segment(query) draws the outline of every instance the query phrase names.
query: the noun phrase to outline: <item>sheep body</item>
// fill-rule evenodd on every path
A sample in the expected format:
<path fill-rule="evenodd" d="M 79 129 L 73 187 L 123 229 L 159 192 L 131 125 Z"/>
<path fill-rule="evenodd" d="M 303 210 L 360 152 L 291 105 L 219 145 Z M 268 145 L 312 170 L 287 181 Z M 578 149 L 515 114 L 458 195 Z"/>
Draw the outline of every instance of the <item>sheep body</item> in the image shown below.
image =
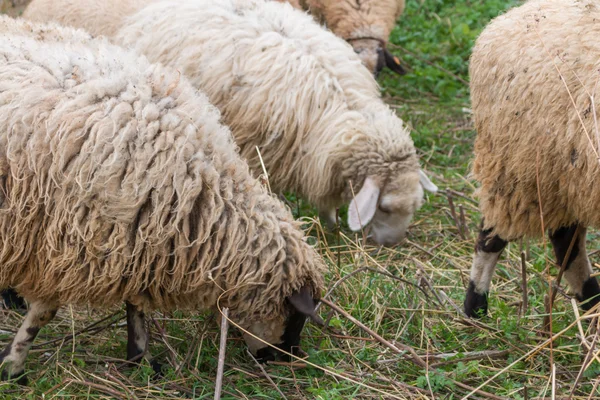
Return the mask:
<path fill-rule="evenodd" d="M 375 184 L 370 186 L 379 195 L 358 197 L 370 202 L 364 207 L 349 208 L 364 210 L 362 222 L 353 214 L 351 226 L 355 230 L 365 225 L 373 218 L 372 229 L 375 239 L 381 243 L 394 243 L 402 237 L 415 210 L 422 204 L 423 192 L 420 182 L 428 182 L 421 173 L 415 149 L 405 125 L 380 98 L 377 84 L 348 44 L 314 22 L 311 17 L 295 10 L 290 6 L 262 0 L 227 0 L 216 2 L 205 0 L 156 1 L 130 16 L 114 15 L 111 20 L 123 18 L 122 27 L 114 38 L 116 42 L 146 55 L 149 59 L 178 68 L 219 107 L 251 169 L 256 173 L 262 173 L 262 164 L 256 148 L 260 150 L 272 189 L 276 191 L 292 191 L 306 198 L 321 210 L 329 213 L 359 192 L 369 176 Z M 30 18 L 52 18 L 35 0 L 25 14 Z M 79 21 L 62 12 L 57 19 L 77 26 Z M 383 204 L 389 212 L 378 212 L 377 204 Z M 88 9 L 88 0 L 80 2 L 80 7 Z M 94 21 L 103 26 L 101 15 Z"/>
<path fill-rule="evenodd" d="M 595 136 L 595 117 L 599 110 L 592 111 L 590 94 L 594 92 L 598 74 L 600 47 L 593 38 L 600 30 L 594 19 L 600 17 L 600 8 L 591 1 L 550 0 L 546 1 L 531 1 L 495 19 L 477 39 L 470 64 L 471 96 L 477 133 L 473 174 L 481 184 L 477 193 L 486 228 L 494 228 L 494 233 L 507 240 L 528 236 L 540 236 L 544 229 L 553 230 L 576 223 L 600 227 L 600 206 L 591 200 L 600 197 L 600 189 L 592 183 L 600 179 L 599 148 Z M 538 189 L 541 196 L 542 222 Z"/>
<path fill-rule="evenodd" d="M 532 0 L 491 21 L 479 37 L 474 47 L 469 70 L 473 113 L 477 132 L 473 175 L 481 184 L 475 195 L 479 198 L 483 221 L 476 247 L 465 304 L 465 312 L 470 316 L 477 316 L 487 311 L 487 294 L 497 260 L 508 241 L 526 236 L 536 237 L 548 232 L 557 260 L 572 291 L 587 310 L 600 301 L 600 286 L 593 276 L 585 245 L 587 226 L 600 227 L 600 208 L 597 203 L 600 190 L 595 184 L 600 178 L 600 144 L 597 140 L 597 117 L 600 113 L 592 98 L 598 84 L 600 45 L 596 42 L 599 32 L 600 7 L 597 2 L 588 0 Z"/>
<path fill-rule="evenodd" d="M 358 2 L 347 0 L 286 0 L 297 8 L 309 11 L 319 21 L 326 24 L 336 35 L 349 42 L 358 53 L 365 66 L 373 72 L 377 72 L 384 66 L 385 62 L 383 51 L 386 47 L 388 40 L 397 20 L 403 12 L 405 7 L 405 0 L 367 0 Z M 285 0 L 277 0 L 284 3 Z"/>
<path fill-rule="evenodd" d="M 178 72 L 149 62 L 144 58 L 78 31 L 54 26 L 41 26 L 0 17 L 0 231 L 0 288 L 13 287 L 33 304 L 86 304 L 105 308 L 125 300 L 142 310 L 211 309 L 218 304 L 229 309 L 235 322 L 273 344 L 273 335 L 281 332 L 290 313 L 286 298 L 305 287 L 317 298 L 322 285 L 322 263 L 286 207 L 251 176 L 247 165 L 239 156 L 229 130 L 221 124 L 219 111 Z"/>

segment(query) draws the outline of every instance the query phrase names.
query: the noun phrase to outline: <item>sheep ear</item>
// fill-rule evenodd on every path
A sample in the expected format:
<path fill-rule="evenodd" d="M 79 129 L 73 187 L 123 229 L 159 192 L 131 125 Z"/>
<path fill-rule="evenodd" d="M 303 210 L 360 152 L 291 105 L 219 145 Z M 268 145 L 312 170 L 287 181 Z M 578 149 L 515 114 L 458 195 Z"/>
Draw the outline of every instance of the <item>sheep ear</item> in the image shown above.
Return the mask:
<path fill-rule="evenodd" d="M 438 187 L 434 184 L 431 181 L 427 176 L 422 170 L 419 170 L 419 172 L 420 182 L 424 189 L 432 193 L 436 193 L 438 191 Z"/>
<path fill-rule="evenodd" d="M 316 305 L 308 286 L 303 286 L 300 290 L 293 293 L 288 297 L 290 304 L 298 311 L 308 317 L 314 322 L 320 325 L 324 325 L 323 320 L 316 314 L 315 309 Z"/>
<path fill-rule="evenodd" d="M 385 62 L 386 67 L 387 67 L 394 72 L 400 75 L 405 75 L 406 71 L 402 66 L 399 59 L 386 49 L 383 49 L 384 56 Z"/>
<path fill-rule="evenodd" d="M 367 177 L 364 182 L 363 186 L 359 192 L 350 203 L 348 210 L 348 225 L 352 231 L 358 231 L 369 223 L 373 217 L 376 211 L 378 199 L 380 193 L 380 189 L 375 180 L 370 177 Z"/>

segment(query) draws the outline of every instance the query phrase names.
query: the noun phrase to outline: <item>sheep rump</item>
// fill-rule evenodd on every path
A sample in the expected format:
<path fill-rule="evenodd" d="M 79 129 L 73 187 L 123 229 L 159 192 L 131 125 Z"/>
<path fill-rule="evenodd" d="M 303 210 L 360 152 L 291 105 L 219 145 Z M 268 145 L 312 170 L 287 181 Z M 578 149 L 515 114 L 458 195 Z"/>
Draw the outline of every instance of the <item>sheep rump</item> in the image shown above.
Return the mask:
<path fill-rule="evenodd" d="M 600 196 L 600 188 L 593 184 L 600 178 L 599 148 L 595 135 L 595 117 L 600 115 L 600 109 L 592 110 L 590 94 L 595 93 L 598 80 L 600 46 L 598 42 L 600 9 L 595 1 L 548 0 L 544 1 L 531 1 L 495 19 L 477 39 L 470 63 L 471 95 L 477 133 L 473 174 L 480 184 L 477 194 L 484 220 L 484 229 L 493 228 L 493 232 L 506 240 L 527 236 L 541 236 L 546 229 L 551 231 L 578 223 L 584 226 L 600 226 L 600 208 L 593 200 Z M 542 223 L 538 190 L 541 195 Z"/>
<path fill-rule="evenodd" d="M 145 309 L 212 309 L 217 302 L 232 309 L 232 317 L 243 327 L 260 317 L 266 321 L 285 316 L 284 298 L 305 285 L 317 296 L 322 286 L 321 265 L 314 249 L 308 245 L 290 212 L 252 177 L 245 162 L 238 155 L 229 131 L 219 123 L 220 113 L 176 71 L 147 63 L 146 59 L 96 39 L 82 45 L 75 40 L 85 34 L 54 26 L 57 35 L 41 36 L 29 23 L 2 18 L 0 25 L 0 151 L 0 229 L 3 237 L 0 253 L 0 287 L 14 287 L 28 300 L 107 307 L 126 300 Z M 66 44 L 53 41 L 56 37 L 67 37 Z"/>

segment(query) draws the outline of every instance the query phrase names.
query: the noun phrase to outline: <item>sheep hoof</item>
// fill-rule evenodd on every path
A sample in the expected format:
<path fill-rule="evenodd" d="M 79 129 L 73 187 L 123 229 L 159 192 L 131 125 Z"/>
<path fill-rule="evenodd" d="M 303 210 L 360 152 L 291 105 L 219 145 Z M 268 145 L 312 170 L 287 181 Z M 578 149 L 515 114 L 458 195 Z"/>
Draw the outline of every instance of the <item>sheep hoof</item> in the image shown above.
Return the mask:
<path fill-rule="evenodd" d="M 481 318 L 487 315 L 488 304 L 487 297 L 487 293 L 482 294 L 476 293 L 474 283 L 470 282 L 467 292 L 466 298 L 464 304 L 464 310 L 466 315 L 470 318 Z"/>
<path fill-rule="evenodd" d="M 22 386 L 26 386 L 28 383 L 28 379 L 23 369 L 19 372 L 10 374 L 8 373 L 7 369 L 3 369 L 0 374 L 0 381 L 12 381 L 17 384 Z"/>
<path fill-rule="evenodd" d="M 163 365 L 155 360 L 151 360 L 150 362 L 150 366 L 151 366 L 154 372 L 154 374 L 153 378 L 156 379 L 162 378 L 164 376 L 162 370 Z"/>

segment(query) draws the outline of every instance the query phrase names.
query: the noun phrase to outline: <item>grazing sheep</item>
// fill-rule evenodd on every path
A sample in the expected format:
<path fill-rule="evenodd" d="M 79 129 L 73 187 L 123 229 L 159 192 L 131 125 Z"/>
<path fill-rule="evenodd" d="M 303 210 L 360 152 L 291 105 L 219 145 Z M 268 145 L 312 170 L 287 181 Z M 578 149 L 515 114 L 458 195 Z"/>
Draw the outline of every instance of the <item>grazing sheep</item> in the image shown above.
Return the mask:
<path fill-rule="evenodd" d="M 465 303 L 465 311 L 471 317 L 487 312 L 487 295 L 496 262 L 507 242 L 525 236 L 540 236 L 547 230 L 559 265 L 565 264 L 564 276 L 585 310 L 600 302 L 600 288 L 596 279 L 590 276 L 592 270 L 585 248 L 587 226 L 600 227 L 600 206 L 596 203 L 599 197 L 600 169 L 596 119 L 600 114 L 589 96 L 597 92 L 600 50 L 597 38 L 600 31 L 600 5 L 594 0 L 533 0 L 500 16 L 490 23 L 477 40 L 472 54 L 470 67 L 472 104 L 477 134 L 473 172 L 480 185 L 478 192 L 483 221 L 476 246 L 470 281 Z"/>
<path fill-rule="evenodd" d="M 99 27 L 103 26 L 102 18 L 123 19 L 123 27 L 114 38 L 116 42 L 146 55 L 150 60 L 175 67 L 187 76 L 193 84 L 207 93 L 210 99 L 221 111 L 245 157 L 256 174 L 262 172 L 259 148 L 273 189 L 277 191 L 292 191 L 306 198 L 332 220 L 337 206 L 350 202 L 348 220 L 350 228 L 356 231 L 370 223 L 373 240 L 382 244 L 393 245 L 403 238 L 412 217 L 423 201 L 423 188 L 433 192 L 437 189 L 420 169 L 416 151 L 405 125 L 382 100 L 376 83 L 347 43 L 322 28 L 309 17 L 287 5 L 263 0 L 225 0 L 217 2 L 206 0 L 157 1 L 125 19 L 122 15 L 87 17 Z M 59 7 L 55 16 L 39 5 L 46 0 L 34 0 L 26 12 L 26 17 L 44 20 L 53 19 L 78 26 L 80 13 L 73 19 Z M 92 13 L 94 0 L 78 1 L 81 8 Z"/>
<path fill-rule="evenodd" d="M 99 39 L 86 39 L 82 33 L 56 26 L 41 26 L 0 17 L 0 249 L 0 288 L 12 287 L 30 303 L 30 309 L 16 336 L 0 355 L 4 378 L 22 375 L 27 352 L 39 330 L 52 319 L 61 304 L 86 305 L 105 308 L 126 301 L 128 313 L 128 359 L 136 359 L 144 353 L 147 343 L 143 312 L 154 309 L 165 310 L 181 309 L 204 310 L 229 306 L 231 319 L 252 334 L 287 351 L 297 344 L 306 315 L 316 319 L 313 297 L 318 298 L 322 287 L 322 261 L 307 242 L 288 209 L 251 176 L 247 164 L 239 157 L 229 131 L 219 123 L 219 111 L 178 72 L 162 67 Z M 262 342 L 245 332 L 250 351 L 267 359 L 275 355 Z"/>
<path fill-rule="evenodd" d="M 402 76 L 405 72 L 398 59 L 387 50 L 387 42 L 396 21 L 403 12 L 405 7 L 405 0 L 366 0 L 360 1 L 350 0 L 286 0 L 291 4 L 297 8 L 308 11 L 319 21 L 326 24 L 335 34 L 350 43 L 361 59 L 365 66 L 377 76 L 384 67 L 388 68 Z M 281 2 L 285 2 L 285 0 L 275 0 Z"/>

